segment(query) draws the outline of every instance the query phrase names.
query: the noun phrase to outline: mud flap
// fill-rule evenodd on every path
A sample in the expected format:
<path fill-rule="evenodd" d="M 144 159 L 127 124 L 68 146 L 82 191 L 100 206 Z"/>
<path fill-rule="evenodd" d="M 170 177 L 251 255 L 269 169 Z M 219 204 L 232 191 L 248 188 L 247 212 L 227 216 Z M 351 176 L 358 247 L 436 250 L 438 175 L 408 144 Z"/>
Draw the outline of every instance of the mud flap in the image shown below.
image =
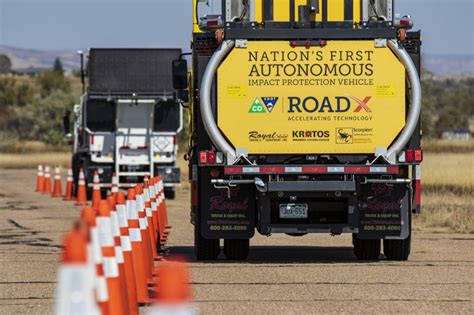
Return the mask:
<path fill-rule="evenodd" d="M 200 198 L 199 203 L 201 233 L 204 238 L 209 239 L 249 239 L 254 236 L 255 226 L 255 185 L 241 185 L 227 189 L 224 188 L 220 189 L 214 187 L 210 182 L 210 177 L 205 174 L 200 178 L 202 185 L 198 188 L 201 190 L 199 194 Z"/>
<path fill-rule="evenodd" d="M 365 197 L 359 200 L 359 232 L 358 237 L 361 239 L 406 239 L 410 233 L 410 219 L 409 212 L 411 208 L 410 201 L 410 190 L 406 185 L 396 184 L 398 185 L 370 184 L 363 187 L 363 193 L 360 195 Z"/>

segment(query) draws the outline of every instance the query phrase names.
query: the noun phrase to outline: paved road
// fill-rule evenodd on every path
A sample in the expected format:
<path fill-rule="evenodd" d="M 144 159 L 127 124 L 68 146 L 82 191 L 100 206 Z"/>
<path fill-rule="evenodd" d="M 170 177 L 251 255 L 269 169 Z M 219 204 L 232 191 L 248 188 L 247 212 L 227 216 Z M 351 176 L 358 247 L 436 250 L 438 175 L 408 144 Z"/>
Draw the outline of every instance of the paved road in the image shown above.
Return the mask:
<path fill-rule="evenodd" d="M 235 313 L 283 314 L 322 313 L 385 313 L 398 312 L 421 313 L 474 313 L 474 235 L 448 234 L 425 234 L 419 233 L 414 236 L 413 253 L 409 262 L 398 263 L 383 261 L 372 263 L 354 261 L 352 253 L 350 236 L 331 237 L 326 235 L 313 235 L 297 238 L 275 234 L 270 238 L 258 236 L 253 239 L 249 261 L 243 263 L 226 262 L 223 258 L 215 263 L 191 263 L 193 288 L 196 307 L 204 314 Z M 55 279 L 61 235 L 70 227 L 72 222 L 79 214 L 79 209 L 68 203 L 34 193 L 34 171 L 0 170 L 0 314 L 25 313 L 43 314 L 51 312 L 54 295 Z M 184 255 L 192 260 L 192 227 L 189 222 L 188 201 L 188 192 L 185 187 L 178 193 L 177 201 L 168 203 L 170 220 L 173 226 L 168 246 L 170 253 Z"/>

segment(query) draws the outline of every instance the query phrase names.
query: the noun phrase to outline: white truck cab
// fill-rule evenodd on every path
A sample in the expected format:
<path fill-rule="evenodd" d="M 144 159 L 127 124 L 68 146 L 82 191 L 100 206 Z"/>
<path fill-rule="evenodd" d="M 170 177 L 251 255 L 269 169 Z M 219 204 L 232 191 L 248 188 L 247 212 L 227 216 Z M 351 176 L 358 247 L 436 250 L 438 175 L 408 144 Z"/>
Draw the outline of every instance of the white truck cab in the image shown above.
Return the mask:
<path fill-rule="evenodd" d="M 104 189 L 111 187 L 113 174 L 117 177 L 119 187 L 125 188 L 133 186 L 147 176 L 151 177 L 159 175 L 163 177 L 166 197 L 174 198 L 176 186 L 180 184 L 180 169 L 176 165 L 178 147 L 177 136 L 183 126 L 182 100 L 178 98 L 172 86 L 172 60 L 180 58 L 181 50 L 177 49 L 91 49 L 89 54 L 88 75 L 88 89 L 82 97 L 79 105 L 74 108 L 73 156 L 73 171 L 76 181 L 80 168 L 84 169 L 89 190 L 92 186 L 92 178 L 95 171 L 99 173 L 101 185 Z"/>

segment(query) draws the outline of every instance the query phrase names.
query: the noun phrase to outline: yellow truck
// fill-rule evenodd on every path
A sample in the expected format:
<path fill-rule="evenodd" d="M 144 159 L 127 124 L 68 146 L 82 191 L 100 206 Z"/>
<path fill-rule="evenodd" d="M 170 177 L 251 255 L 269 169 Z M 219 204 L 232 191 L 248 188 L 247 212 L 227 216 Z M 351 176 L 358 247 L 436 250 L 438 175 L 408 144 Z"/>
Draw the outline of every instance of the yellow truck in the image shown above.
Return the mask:
<path fill-rule="evenodd" d="M 264 235 L 283 233 L 293 236 L 301 236 L 309 233 L 352 234 L 355 258 L 366 260 L 379 260 L 382 241 L 385 258 L 391 260 L 407 260 L 410 253 L 411 233 L 411 215 L 421 212 L 420 165 L 422 160 L 420 119 L 421 91 L 419 78 L 421 37 L 419 32 L 410 31 L 413 25 L 411 17 L 394 15 L 394 0 L 227 0 L 212 2 L 195 0 L 192 46 L 191 115 L 190 145 L 188 154 L 191 189 L 191 216 L 195 229 L 195 251 L 198 260 L 215 260 L 220 255 L 220 239 L 223 239 L 223 251 L 227 259 L 242 260 L 248 258 L 249 242 L 256 231 Z M 173 62 L 175 89 L 182 90 L 188 88 L 187 65 L 183 59 Z"/>

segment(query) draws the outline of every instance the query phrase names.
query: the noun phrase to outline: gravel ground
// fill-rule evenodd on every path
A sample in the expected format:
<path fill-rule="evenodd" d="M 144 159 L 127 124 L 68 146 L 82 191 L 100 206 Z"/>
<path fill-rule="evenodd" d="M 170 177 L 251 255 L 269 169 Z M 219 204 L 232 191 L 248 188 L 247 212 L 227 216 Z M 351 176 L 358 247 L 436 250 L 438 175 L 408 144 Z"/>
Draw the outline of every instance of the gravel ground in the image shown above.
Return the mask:
<path fill-rule="evenodd" d="M 251 242 L 251 250 L 248 262 L 226 262 L 223 258 L 213 263 L 193 262 L 193 228 L 189 222 L 188 193 L 186 188 L 179 191 L 176 201 L 168 202 L 169 217 L 173 226 L 168 244 L 169 253 L 183 255 L 190 260 L 195 307 L 205 314 L 235 314 L 248 313 L 269 314 L 336 313 L 396 313 L 400 312 L 417 313 L 474 313 L 474 235 L 460 234 L 435 234 L 415 233 L 412 254 L 408 262 L 390 262 L 382 260 L 376 263 L 358 262 L 353 258 L 350 236 L 310 235 L 296 238 L 284 235 L 274 235 L 269 238 L 257 235 Z M 0 314 L 43 314 L 52 312 L 61 237 L 79 215 L 79 208 L 69 203 L 34 193 L 35 173 L 29 170 L 0 170 Z"/>

